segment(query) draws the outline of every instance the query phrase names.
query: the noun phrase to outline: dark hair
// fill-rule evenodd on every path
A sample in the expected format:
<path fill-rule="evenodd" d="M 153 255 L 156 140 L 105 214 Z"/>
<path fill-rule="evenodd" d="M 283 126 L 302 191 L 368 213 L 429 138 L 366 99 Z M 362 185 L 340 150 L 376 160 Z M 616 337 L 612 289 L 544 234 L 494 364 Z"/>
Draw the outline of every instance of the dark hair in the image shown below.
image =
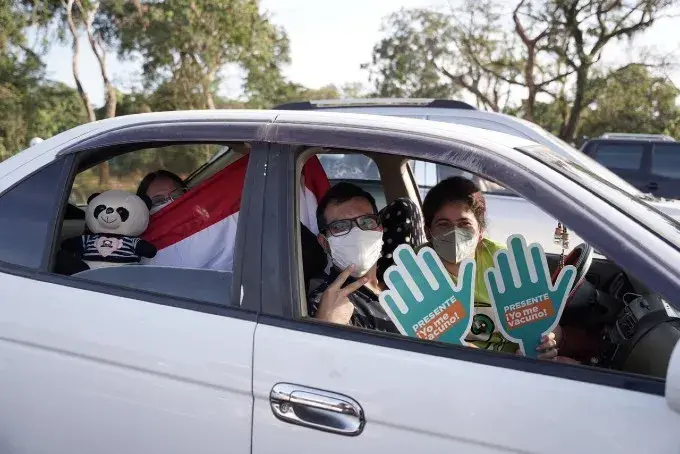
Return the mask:
<path fill-rule="evenodd" d="M 329 189 L 321 199 L 316 210 L 317 224 L 320 232 L 326 227 L 325 211 L 329 204 L 340 204 L 357 197 L 366 199 L 371 204 L 374 214 L 378 214 L 376 202 L 373 196 L 358 186 L 351 183 L 344 182 L 340 182 Z"/>
<path fill-rule="evenodd" d="M 481 230 L 486 229 L 486 203 L 483 195 L 479 187 L 471 180 L 460 176 L 456 176 L 442 180 L 428 192 L 423 203 L 423 215 L 426 228 L 430 228 L 436 214 L 445 204 L 453 202 L 459 202 L 467 204 L 470 208 L 479 224 Z"/>
<path fill-rule="evenodd" d="M 162 169 L 148 174 L 143 178 L 138 187 L 137 192 L 138 196 L 146 195 L 148 189 L 152 182 L 159 178 L 166 178 L 170 179 L 179 185 L 183 188 L 187 187 L 186 183 L 177 175 L 173 173 Z"/>

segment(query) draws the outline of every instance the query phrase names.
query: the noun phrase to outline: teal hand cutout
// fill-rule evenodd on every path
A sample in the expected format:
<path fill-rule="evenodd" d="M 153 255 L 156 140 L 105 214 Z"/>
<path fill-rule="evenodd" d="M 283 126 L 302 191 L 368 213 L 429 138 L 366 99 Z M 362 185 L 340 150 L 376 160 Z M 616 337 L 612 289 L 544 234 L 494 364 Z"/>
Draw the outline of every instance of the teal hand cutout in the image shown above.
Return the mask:
<path fill-rule="evenodd" d="M 433 248 L 425 247 L 416 254 L 409 245 L 402 244 L 396 248 L 393 254 L 395 263 L 385 271 L 385 281 L 389 289 L 380 293 L 378 301 L 402 334 L 418 338 L 465 345 L 464 339 L 470 329 L 474 290 L 475 262 L 471 258 L 460 263 L 458 284 L 455 285 Z"/>
<path fill-rule="evenodd" d="M 570 265 L 563 267 L 554 284 L 552 284 L 546 257 L 540 244 L 532 243 L 528 248 L 522 235 L 513 235 L 507 239 L 508 250 L 497 251 L 494 258 L 495 267 L 487 270 L 484 275 L 489 296 L 496 310 L 500 330 L 505 337 L 519 344 L 521 352 L 527 356 L 535 358 L 539 353 L 536 349 L 541 343 L 541 336 L 550 333 L 558 324 L 576 275 L 576 268 Z"/>

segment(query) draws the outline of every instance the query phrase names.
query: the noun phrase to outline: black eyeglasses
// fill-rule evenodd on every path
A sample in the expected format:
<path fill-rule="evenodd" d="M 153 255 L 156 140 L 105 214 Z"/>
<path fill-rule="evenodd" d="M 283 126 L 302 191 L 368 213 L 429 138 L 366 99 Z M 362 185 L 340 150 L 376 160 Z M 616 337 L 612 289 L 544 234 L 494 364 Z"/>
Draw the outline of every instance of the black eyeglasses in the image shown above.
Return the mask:
<path fill-rule="evenodd" d="M 342 236 L 348 234 L 355 225 L 362 230 L 376 230 L 380 225 L 380 220 L 378 215 L 363 215 L 352 219 L 345 219 L 333 221 L 325 226 L 322 230 L 327 232 L 334 236 Z"/>

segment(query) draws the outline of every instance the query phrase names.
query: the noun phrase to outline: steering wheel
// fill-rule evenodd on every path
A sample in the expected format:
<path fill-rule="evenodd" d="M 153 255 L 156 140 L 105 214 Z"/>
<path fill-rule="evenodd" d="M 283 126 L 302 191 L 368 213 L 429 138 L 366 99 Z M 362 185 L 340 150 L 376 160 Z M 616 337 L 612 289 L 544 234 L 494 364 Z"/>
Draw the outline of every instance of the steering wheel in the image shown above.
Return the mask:
<path fill-rule="evenodd" d="M 579 288 L 583 283 L 593 261 L 594 249 L 589 245 L 585 243 L 581 243 L 574 248 L 567 256 L 564 261 L 564 266 L 568 265 L 572 265 L 576 267 L 576 275 L 572 289 L 567 299 L 567 303 L 571 299 Z M 551 279 L 554 284 L 563 266 L 559 266 L 554 272 Z"/>

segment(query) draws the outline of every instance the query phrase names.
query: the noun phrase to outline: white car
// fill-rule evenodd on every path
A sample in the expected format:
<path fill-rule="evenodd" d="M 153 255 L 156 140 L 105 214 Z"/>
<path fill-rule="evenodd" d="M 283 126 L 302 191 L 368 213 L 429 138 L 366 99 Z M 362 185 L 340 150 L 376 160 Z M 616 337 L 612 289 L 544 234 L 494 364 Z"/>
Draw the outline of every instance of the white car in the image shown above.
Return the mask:
<path fill-rule="evenodd" d="M 466 126 L 427 121 L 342 113 L 219 110 L 141 114 L 88 123 L 41 142 L 0 164 L 0 408 L 0 451 L 4 454 L 81 453 L 200 453 L 204 454 L 465 452 L 470 453 L 677 453 L 680 446 L 680 224 L 609 182 L 609 173 L 596 174 L 581 164 L 525 139 Z M 566 336 L 560 351 L 573 351 L 583 364 L 565 364 L 317 322 L 307 318 L 302 274 L 307 271 L 298 227 L 300 166 L 311 154 L 363 154 L 377 163 L 386 202 L 402 197 L 421 202 L 409 159 L 451 166 L 502 185 L 566 224 L 607 258 L 592 260 L 592 248 L 585 244 L 575 249 L 579 286 L 564 311 L 563 324 L 590 339 L 590 344 Z M 192 185 L 249 155 L 235 238 L 233 272 L 141 265 L 101 268 L 82 276 L 54 272 L 65 230 L 78 231 L 79 209 L 68 203 L 74 179 L 96 164 L 126 154 L 173 144 L 227 144 L 230 150 L 192 178 Z M 532 226 L 529 216 L 520 227 Z"/>
<path fill-rule="evenodd" d="M 580 164 L 593 173 L 607 176 L 607 180 L 632 196 L 643 198 L 650 204 L 676 220 L 680 220 L 680 200 L 658 198 L 642 192 L 623 179 L 580 151 L 533 123 L 520 118 L 494 112 L 479 110 L 466 103 L 458 101 L 427 99 L 368 98 L 364 99 L 320 100 L 279 105 L 276 109 L 321 112 L 357 113 L 423 119 L 469 126 L 503 133 L 530 140 L 544 146 L 557 154 Z M 492 237 L 506 238 L 522 226 L 526 238 L 540 243 L 546 251 L 558 254 L 563 248 L 552 239 L 558 223 L 555 218 L 506 188 L 467 172 L 445 168 L 434 163 L 411 161 L 413 172 L 423 197 L 431 187 L 447 176 L 461 175 L 474 179 L 486 195 L 490 221 L 489 232 Z M 352 180 L 370 191 L 374 188 L 375 166 L 368 165 L 363 175 L 357 174 L 353 177 L 347 173 L 338 173 L 336 165 L 331 164 L 328 157 L 321 160 L 333 181 Z M 583 240 L 571 232 L 569 246 L 577 245 Z"/>

